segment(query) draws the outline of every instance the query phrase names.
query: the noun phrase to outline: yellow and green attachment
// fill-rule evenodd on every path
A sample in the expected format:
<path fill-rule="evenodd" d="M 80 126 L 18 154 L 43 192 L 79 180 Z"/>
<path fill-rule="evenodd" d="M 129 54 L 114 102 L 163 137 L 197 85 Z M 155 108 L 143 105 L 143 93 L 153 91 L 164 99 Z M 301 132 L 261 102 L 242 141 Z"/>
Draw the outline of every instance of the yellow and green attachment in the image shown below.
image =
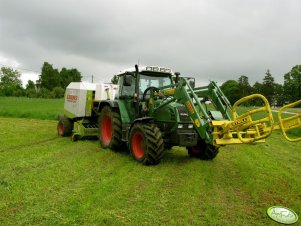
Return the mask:
<path fill-rule="evenodd" d="M 286 105 L 279 109 L 278 114 L 279 126 L 285 138 L 289 141 L 294 142 L 301 141 L 301 137 L 297 138 L 293 138 L 288 135 L 289 130 L 290 131 L 293 131 L 301 128 L 301 114 L 299 113 L 294 113 L 286 112 L 287 109 L 295 107 L 301 104 L 301 100 L 300 100 L 293 103 Z M 286 115 L 292 115 L 294 116 L 287 117 L 283 117 Z"/>
<path fill-rule="evenodd" d="M 235 144 L 244 143 L 263 142 L 272 132 L 274 124 L 274 120 L 270 106 L 267 100 L 263 95 L 258 94 L 254 94 L 243 98 L 239 100 L 233 105 L 232 110 L 232 120 L 212 121 L 212 125 L 214 129 L 213 134 L 213 138 L 216 146 L 217 145 Z M 239 115 L 237 111 L 239 106 L 255 99 L 260 99 L 263 104 L 263 107 L 258 108 L 251 110 Z"/>

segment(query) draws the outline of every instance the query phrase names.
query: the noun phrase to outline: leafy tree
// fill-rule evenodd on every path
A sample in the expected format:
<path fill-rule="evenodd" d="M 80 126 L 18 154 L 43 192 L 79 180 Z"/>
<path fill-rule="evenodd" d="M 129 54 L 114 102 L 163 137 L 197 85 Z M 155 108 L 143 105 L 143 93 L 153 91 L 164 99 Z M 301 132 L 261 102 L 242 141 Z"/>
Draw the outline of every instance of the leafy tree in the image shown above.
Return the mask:
<path fill-rule="evenodd" d="M 41 73 L 40 77 L 41 83 L 41 88 L 45 88 L 46 89 L 51 90 L 55 87 L 60 86 L 61 84 L 60 76 L 58 70 L 53 68 L 53 66 L 47 62 L 44 62 Z"/>
<path fill-rule="evenodd" d="M 240 93 L 240 89 L 239 84 L 237 81 L 233 80 L 229 80 L 222 84 L 221 88 L 223 92 L 228 99 L 232 105 L 241 97 Z"/>
<path fill-rule="evenodd" d="M 26 90 L 31 89 L 35 89 L 35 85 L 33 81 L 32 80 L 28 80 L 27 84 L 26 85 Z"/>
<path fill-rule="evenodd" d="M 72 82 L 80 82 L 82 78 L 81 73 L 76 69 L 70 69 L 62 68 L 62 70 L 60 72 L 60 78 L 61 82 L 60 86 L 64 89 Z"/>
<path fill-rule="evenodd" d="M 25 92 L 25 96 L 30 97 L 28 98 L 33 98 L 37 97 L 37 93 L 35 85 L 33 81 L 32 80 L 28 80 L 27 84 L 26 85 Z"/>
<path fill-rule="evenodd" d="M 51 93 L 48 89 L 44 88 L 41 88 L 38 94 L 37 93 L 37 97 L 44 98 L 51 98 Z"/>
<path fill-rule="evenodd" d="M 20 72 L 14 69 L 7 67 L 2 67 L 0 71 L 0 76 L 1 80 L 0 81 L 0 88 L 2 95 L 9 96 L 11 96 L 15 93 L 19 96 L 21 91 L 19 91 L 17 94 L 16 92 L 17 90 L 22 90 L 22 83 L 20 79 L 21 74 L 20 73 Z"/>
<path fill-rule="evenodd" d="M 25 95 L 30 98 L 36 98 L 38 95 L 35 89 L 30 88 L 25 90 Z"/>
<path fill-rule="evenodd" d="M 284 75 L 284 87 L 283 87 L 285 95 L 285 98 L 287 102 L 293 102 L 301 99 L 301 65 L 297 65 L 293 67 L 290 72 L 289 72 Z"/>
<path fill-rule="evenodd" d="M 266 75 L 263 79 L 263 83 L 262 90 L 263 95 L 266 97 L 270 104 L 273 104 L 275 91 L 275 85 L 274 78 L 271 74 L 269 70 L 267 70 Z"/>
<path fill-rule="evenodd" d="M 253 92 L 254 93 L 263 94 L 263 84 L 256 81 L 252 88 Z"/>
<path fill-rule="evenodd" d="M 240 90 L 241 97 L 243 97 L 249 95 L 251 92 L 252 88 L 249 83 L 248 78 L 247 76 L 241 75 L 238 80 L 238 82 Z"/>
<path fill-rule="evenodd" d="M 12 96 L 21 97 L 21 96 L 25 96 L 25 90 L 21 87 L 16 87 L 13 91 Z"/>
<path fill-rule="evenodd" d="M 283 106 L 285 104 L 285 100 L 284 89 L 283 85 L 276 83 L 274 85 L 275 89 L 275 93 L 274 96 L 275 102 L 274 104 L 278 106 Z"/>
<path fill-rule="evenodd" d="M 81 74 L 78 70 L 73 68 L 73 69 L 62 68 L 60 72 L 58 69 L 53 68 L 53 66 L 47 62 L 44 62 L 43 66 L 42 67 L 42 71 L 40 77 L 41 84 L 41 88 L 45 88 L 51 91 L 56 87 L 60 87 L 64 89 L 68 86 L 70 82 L 80 82 L 82 78 Z"/>
<path fill-rule="evenodd" d="M 51 95 L 51 97 L 54 98 L 60 98 L 64 97 L 65 89 L 64 89 L 61 87 L 56 87 L 52 90 Z"/>
<path fill-rule="evenodd" d="M 262 94 L 263 96 L 263 84 L 257 81 L 256 81 L 252 87 L 251 86 L 251 90 L 250 94 Z M 259 106 L 263 104 L 261 100 L 260 102 L 260 100 L 256 98 L 257 99 L 252 99 L 250 102 L 252 105 Z"/>

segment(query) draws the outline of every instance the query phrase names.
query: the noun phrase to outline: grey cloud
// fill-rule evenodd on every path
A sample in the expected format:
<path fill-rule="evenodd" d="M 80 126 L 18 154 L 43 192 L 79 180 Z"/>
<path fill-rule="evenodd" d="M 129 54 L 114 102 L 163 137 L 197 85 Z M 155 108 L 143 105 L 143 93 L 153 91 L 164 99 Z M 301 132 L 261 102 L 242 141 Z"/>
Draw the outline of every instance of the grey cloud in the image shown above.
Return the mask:
<path fill-rule="evenodd" d="M 199 0 L 145 0 L 123 1 L 119 0 L 105 1 L 70 1 L 50 1 L 26 0 L 21 2 L 14 0 L 6 1 L 2 0 L 0 10 L 0 54 L 15 59 L 27 68 L 39 69 L 44 61 L 48 61 L 56 67 L 76 67 L 85 75 L 95 75 L 99 79 L 109 80 L 113 74 L 136 63 L 166 66 L 184 74 L 197 76 L 200 83 L 206 83 L 208 79 L 215 80 L 221 83 L 229 79 L 236 79 L 243 74 L 249 76 L 251 82 L 261 81 L 265 71 L 270 69 L 277 82 L 282 82 L 283 74 L 293 66 L 301 63 L 301 33 L 299 24 L 301 17 L 299 11 L 301 2 L 294 0 L 289 1 L 279 0 L 248 1 L 230 0 L 226 1 L 218 0 L 211 1 Z"/>

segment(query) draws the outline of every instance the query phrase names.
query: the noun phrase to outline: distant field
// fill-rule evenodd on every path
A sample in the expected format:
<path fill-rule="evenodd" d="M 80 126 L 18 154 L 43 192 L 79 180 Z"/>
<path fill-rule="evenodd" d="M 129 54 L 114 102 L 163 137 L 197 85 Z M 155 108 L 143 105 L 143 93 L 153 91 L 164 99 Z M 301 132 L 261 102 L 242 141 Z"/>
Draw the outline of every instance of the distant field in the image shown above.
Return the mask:
<path fill-rule="evenodd" d="M 59 138 L 56 134 L 56 121 L 46 120 L 7 118 L 0 117 L 0 225 L 163 225 L 275 225 L 266 215 L 267 208 L 276 205 L 288 206 L 301 215 L 301 143 L 290 143 L 285 141 L 279 133 L 274 133 L 265 144 L 229 146 L 221 148 L 218 156 L 212 161 L 203 161 L 189 158 L 184 148 L 174 148 L 168 152 L 162 162 L 156 166 L 146 167 L 132 160 L 126 151 L 117 152 L 101 149 L 98 141 L 88 140 L 73 142 L 68 138 Z"/>
<path fill-rule="evenodd" d="M 11 117 L 24 118 L 47 119 L 56 119 L 57 114 L 63 111 L 64 99 L 43 99 L 35 98 L 13 97 L 0 97 L 0 116 Z M 240 107 L 238 111 L 239 114 L 248 110 L 255 109 L 252 107 Z M 298 113 L 301 113 L 301 108 L 290 108 L 286 111 Z M 273 115 L 276 122 L 278 121 L 278 117 L 276 112 L 273 112 Z M 271 110 L 279 110 L 277 108 Z"/>
<path fill-rule="evenodd" d="M 63 112 L 64 100 L 62 99 L 44 99 L 34 98 L 14 97 L 0 97 L 0 116 L 10 117 L 23 118 L 47 119 L 54 120 L 59 112 Z"/>
<path fill-rule="evenodd" d="M 252 110 L 256 109 L 258 107 L 242 107 L 238 108 L 238 113 L 241 114 L 246 112 Z M 278 109 L 272 109 L 272 111 L 273 117 L 275 122 L 278 122 L 278 112 L 277 114 Z M 254 115 L 255 116 L 254 119 L 259 118 L 265 117 L 267 116 L 266 112 L 261 112 Z M 287 114 L 285 113 L 283 114 L 284 118 L 287 117 L 292 116 L 291 114 Z M 295 109 L 294 111 L 296 112 L 301 111 L 301 109 L 297 108 L 293 108 Z"/>
<path fill-rule="evenodd" d="M 301 108 L 289 108 L 285 109 L 286 112 L 299 113 L 301 113 Z M 279 108 L 276 108 L 276 110 L 279 110 Z"/>

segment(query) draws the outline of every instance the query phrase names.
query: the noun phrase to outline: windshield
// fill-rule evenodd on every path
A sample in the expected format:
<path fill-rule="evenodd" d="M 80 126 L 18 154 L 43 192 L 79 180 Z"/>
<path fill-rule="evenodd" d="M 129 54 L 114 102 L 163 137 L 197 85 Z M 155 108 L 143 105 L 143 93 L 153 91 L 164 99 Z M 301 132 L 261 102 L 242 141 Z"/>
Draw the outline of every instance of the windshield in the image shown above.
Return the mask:
<path fill-rule="evenodd" d="M 139 85 L 140 92 L 142 95 L 144 91 L 149 87 L 154 87 L 158 88 L 164 86 L 170 85 L 171 83 L 171 78 L 168 76 L 166 77 L 152 76 L 140 74 L 140 78 Z"/>

